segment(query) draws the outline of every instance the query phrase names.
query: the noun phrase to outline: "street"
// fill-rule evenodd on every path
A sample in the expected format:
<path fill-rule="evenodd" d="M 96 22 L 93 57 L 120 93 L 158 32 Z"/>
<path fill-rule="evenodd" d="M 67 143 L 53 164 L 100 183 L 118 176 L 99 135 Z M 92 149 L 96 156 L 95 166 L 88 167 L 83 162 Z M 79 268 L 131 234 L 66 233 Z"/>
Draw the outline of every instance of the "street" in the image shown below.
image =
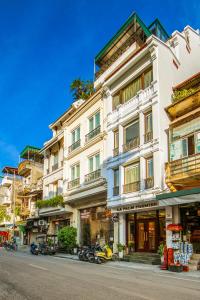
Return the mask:
<path fill-rule="evenodd" d="M 199 277 L 182 277 L 172 273 L 151 272 L 147 270 L 133 269 L 115 266 L 115 263 L 100 265 L 47 256 L 32 256 L 27 253 L 19 253 L 10 252 L 0 249 L 0 300 L 21 299 L 60 299 L 58 300 L 67 299 L 108 299 L 157 300 L 155 299 L 192 300 L 199 299 L 200 293 L 200 281 Z"/>

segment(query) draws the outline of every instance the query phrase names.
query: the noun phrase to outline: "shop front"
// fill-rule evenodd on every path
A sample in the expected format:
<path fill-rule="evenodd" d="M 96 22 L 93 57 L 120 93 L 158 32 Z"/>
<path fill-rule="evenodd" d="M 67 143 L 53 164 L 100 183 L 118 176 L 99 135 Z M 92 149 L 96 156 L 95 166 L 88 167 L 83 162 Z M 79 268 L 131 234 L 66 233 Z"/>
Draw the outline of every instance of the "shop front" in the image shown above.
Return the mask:
<path fill-rule="evenodd" d="M 132 213 L 126 214 L 126 245 L 135 252 L 157 252 L 158 247 L 160 243 L 165 241 L 165 235 L 166 237 L 165 228 L 165 210 L 151 210 L 153 211 L 148 211 Z"/>
<path fill-rule="evenodd" d="M 107 209 L 105 205 L 101 205 L 103 206 L 98 206 L 89 208 L 81 209 L 80 212 L 80 241 L 81 245 L 93 245 L 97 243 L 101 244 L 99 245 L 103 245 L 106 243 L 111 243 L 112 245 L 114 238 L 114 228 L 113 224 L 110 210 Z"/>

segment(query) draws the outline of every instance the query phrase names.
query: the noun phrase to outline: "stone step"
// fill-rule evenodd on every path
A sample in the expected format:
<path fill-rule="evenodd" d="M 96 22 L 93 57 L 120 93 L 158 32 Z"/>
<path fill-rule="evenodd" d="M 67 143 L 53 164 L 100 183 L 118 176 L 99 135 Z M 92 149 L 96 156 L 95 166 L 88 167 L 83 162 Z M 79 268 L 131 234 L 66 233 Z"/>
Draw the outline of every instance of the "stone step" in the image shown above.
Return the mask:
<path fill-rule="evenodd" d="M 142 253 L 143 254 L 137 254 L 139 253 L 135 254 L 136 253 L 129 255 L 125 255 L 123 259 L 123 260 L 136 263 L 141 263 L 153 265 L 160 265 L 160 259 L 159 255 L 150 255 L 148 254 L 146 255 Z"/>

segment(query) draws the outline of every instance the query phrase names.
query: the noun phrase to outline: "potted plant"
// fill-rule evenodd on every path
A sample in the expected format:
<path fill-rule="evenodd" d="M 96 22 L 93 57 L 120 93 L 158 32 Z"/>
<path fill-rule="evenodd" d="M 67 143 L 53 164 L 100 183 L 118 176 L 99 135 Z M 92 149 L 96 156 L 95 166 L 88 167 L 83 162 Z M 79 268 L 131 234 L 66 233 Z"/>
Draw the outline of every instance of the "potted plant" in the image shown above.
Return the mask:
<path fill-rule="evenodd" d="M 75 250 L 73 249 L 76 248 L 77 242 L 76 244 L 77 237 L 77 229 L 73 227 L 67 226 L 65 227 L 64 227 L 58 231 L 58 238 L 59 242 L 63 245 L 67 252 L 70 253 Z"/>
<path fill-rule="evenodd" d="M 117 246 L 119 258 L 122 259 L 124 255 L 124 251 L 126 247 L 124 247 L 126 246 L 120 243 L 118 243 Z"/>
<path fill-rule="evenodd" d="M 135 242 L 131 241 L 128 243 L 129 253 L 135 252 L 134 251 L 134 243 Z"/>
<path fill-rule="evenodd" d="M 164 252 L 165 244 L 163 243 L 161 243 L 158 248 L 158 251 L 157 251 L 160 256 L 161 262 L 162 264 L 164 261 Z"/>

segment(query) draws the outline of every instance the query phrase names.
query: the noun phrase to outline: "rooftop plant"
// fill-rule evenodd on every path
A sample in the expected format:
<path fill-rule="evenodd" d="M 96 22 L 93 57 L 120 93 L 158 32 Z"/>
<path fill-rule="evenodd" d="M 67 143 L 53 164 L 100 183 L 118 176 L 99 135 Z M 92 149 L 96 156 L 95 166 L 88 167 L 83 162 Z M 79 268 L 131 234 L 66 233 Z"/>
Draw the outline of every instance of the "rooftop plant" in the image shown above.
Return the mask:
<path fill-rule="evenodd" d="M 63 197 L 62 195 L 58 195 L 54 197 L 49 199 L 43 200 L 37 200 L 36 205 L 36 207 L 40 209 L 43 208 L 49 207 L 64 206 L 64 202 Z"/>
<path fill-rule="evenodd" d="M 188 97 L 193 94 L 199 89 L 197 88 L 189 88 L 191 89 L 186 89 L 174 91 L 173 95 L 172 96 L 172 101 L 175 103 L 187 97 Z"/>
<path fill-rule="evenodd" d="M 88 99 L 90 95 L 92 95 L 94 91 L 94 89 L 93 82 L 89 80 L 85 81 L 84 81 L 79 78 L 73 81 L 70 86 L 70 90 L 72 94 L 73 98 L 75 101 L 81 99 Z"/>

